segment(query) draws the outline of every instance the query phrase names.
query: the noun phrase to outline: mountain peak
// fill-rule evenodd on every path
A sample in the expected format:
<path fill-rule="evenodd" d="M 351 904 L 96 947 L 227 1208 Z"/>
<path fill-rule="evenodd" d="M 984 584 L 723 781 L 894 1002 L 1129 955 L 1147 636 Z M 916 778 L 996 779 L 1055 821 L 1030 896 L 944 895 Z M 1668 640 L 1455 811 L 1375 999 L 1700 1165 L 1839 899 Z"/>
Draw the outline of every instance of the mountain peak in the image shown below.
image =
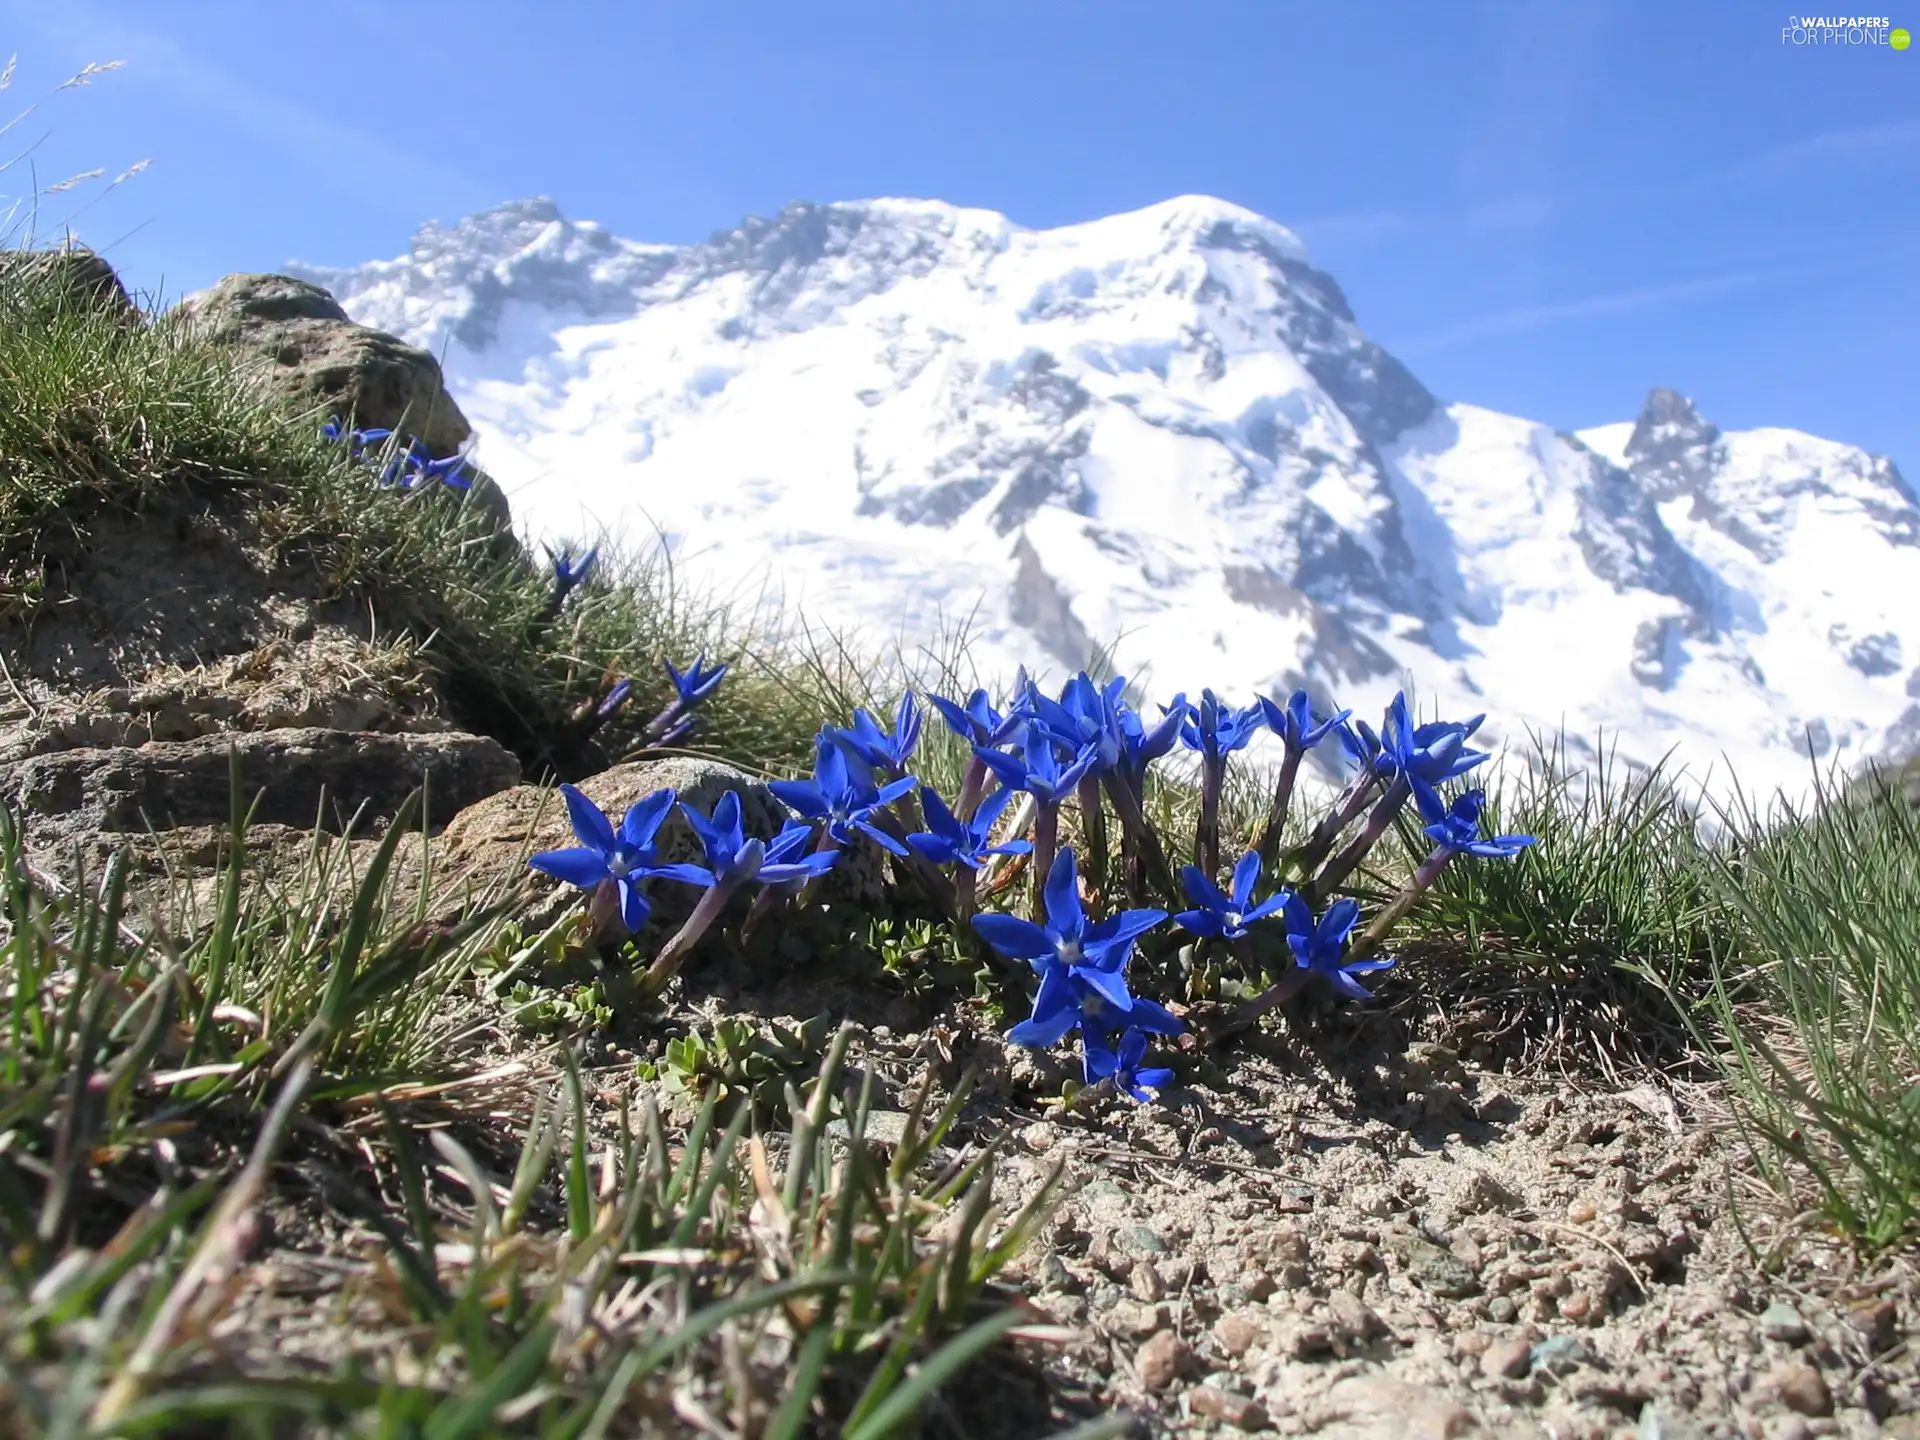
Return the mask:
<path fill-rule="evenodd" d="M 1692 399 L 1666 387 L 1655 387 L 1648 395 L 1624 451 L 1628 467 L 1650 495 L 1659 500 L 1703 491 L 1726 460 L 1720 429 L 1700 415 Z"/>

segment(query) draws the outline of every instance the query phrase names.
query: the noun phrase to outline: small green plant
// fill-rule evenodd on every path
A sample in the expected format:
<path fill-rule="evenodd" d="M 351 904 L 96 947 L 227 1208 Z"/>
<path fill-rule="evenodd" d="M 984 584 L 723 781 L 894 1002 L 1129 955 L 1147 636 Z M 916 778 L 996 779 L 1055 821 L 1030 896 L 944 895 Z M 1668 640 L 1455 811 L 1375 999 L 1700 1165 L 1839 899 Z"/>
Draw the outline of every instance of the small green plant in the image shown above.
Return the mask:
<path fill-rule="evenodd" d="M 660 1081 L 668 1091 L 698 1104 L 712 1099 L 728 1103 L 745 1102 L 758 1116 L 785 1119 L 785 1090 L 800 1074 L 817 1066 L 831 1033 L 831 1018 L 822 1014 L 793 1029 L 773 1021 L 758 1026 L 732 1016 L 716 1020 L 706 1033 L 696 1029 L 665 1043 L 662 1061 L 657 1066 L 642 1062 L 637 1068 L 640 1079 Z"/>

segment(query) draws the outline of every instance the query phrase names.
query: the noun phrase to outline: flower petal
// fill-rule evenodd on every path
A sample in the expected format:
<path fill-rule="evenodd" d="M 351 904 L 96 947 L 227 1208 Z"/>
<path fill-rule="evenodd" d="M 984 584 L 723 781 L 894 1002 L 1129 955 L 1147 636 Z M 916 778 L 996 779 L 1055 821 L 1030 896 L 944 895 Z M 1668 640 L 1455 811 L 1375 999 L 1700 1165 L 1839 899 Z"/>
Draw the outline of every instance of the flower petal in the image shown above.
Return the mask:
<path fill-rule="evenodd" d="M 972 917 L 972 926 L 996 951 L 1013 959 L 1032 960 L 1055 954 L 1056 943 L 1053 937 L 1040 927 L 1020 917 L 988 911 Z"/>
<path fill-rule="evenodd" d="M 560 789 L 575 833 L 584 845 L 598 850 L 603 854 L 612 851 L 616 843 L 613 827 L 603 811 L 578 789 L 571 785 L 562 785 Z"/>
<path fill-rule="evenodd" d="M 1123 1013 L 1131 1010 L 1136 1003 L 1127 988 L 1124 976 L 1118 969 L 1110 970 L 1093 966 L 1083 965 L 1074 967 L 1073 974 L 1075 980 L 1096 992 L 1104 1002 Z"/>
<path fill-rule="evenodd" d="M 1085 930 L 1085 916 L 1078 892 L 1075 856 L 1071 846 L 1060 850 L 1054 860 L 1043 890 L 1044 905 L 1050 928 L 1064 940 L 1078 940 Z"/>
<path fill-rule="evenodd" d="M 1232 896 L 1235 908 L 1243 912 L 1250 908 L 1253 892 L 1261 873 L 1261 859 L 1258 850 L 1247 852 L 1235 866 L 1232 884 Z"/>
<path fill-rule="evenodd" d="M 535 854 L 528 861 L 530 868 L 584 889 L 591 889 L 607 878 L 609 874 L 605 853 L 590 848 L 568 848 Z"/>
<path fill-rule="evenodd" d="M 625 844 L 638 848 L 650 844 L 669 810 L 677 801 L 677 791 L 669 787 L 654 792 L 642 798 L 628 809 L 620 827 L 619 837 Z"/>
<path fill-rule="evenodd" d="M 638 934 L 644 927 L 650 914 L 650 905 L 637 883 L 632 879 L 623 879 L 618 882 L 620 897 L 622 918 L 629 931 Z"/>

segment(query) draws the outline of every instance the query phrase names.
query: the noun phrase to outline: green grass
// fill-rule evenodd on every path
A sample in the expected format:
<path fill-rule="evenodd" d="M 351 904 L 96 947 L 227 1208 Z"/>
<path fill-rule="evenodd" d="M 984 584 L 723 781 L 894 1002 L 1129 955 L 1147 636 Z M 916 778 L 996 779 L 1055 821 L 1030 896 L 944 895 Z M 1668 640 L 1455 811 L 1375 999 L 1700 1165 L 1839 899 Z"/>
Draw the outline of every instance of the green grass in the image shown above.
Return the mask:
<path fill-rule="evenodd" d="M 87 546 L 90 523 L 104 511 L 152 512 L 188 498 L 238 516 L 281 573 L 370 610 L 377 630 L 423 642 L 447 708 L 457 721 L 505 742 L 535 771 L 569 778 L 637 747 L 641 728 L 672 696 L 660 662 L 686 663 L 701 651 L 735 666 L 728 682 L 703 710 L 697 746 L 755 768 L 786 769 L 806 760 L 819 717 L 868 698 L 875 672 L 866 659 L 824 640 L 805 648 L 769 607 L 731 605 L 692 588 L 660 556 L 608 556 L 556 622 L 541 619 L 552 592 L 547 567 L 505 537 L 482 503 L 441 486 L 406 492 L 377 487 L 370 468 L 317 434 L 323 415 L 290 416 L 252 389 L 230 354 L 165 316 L 121 320 L 99 307 L 73 304 L 30 266 L 0 272 L 0 626 L 28 626 L 47 603 L 46 560 Z M 576 716 L 609 688 L 615 675 L 633 679 L 634 699 L 588 750 Z"/>
<path fill-rule="evenodd" d="M 554 1088 L 540 1087 L 518 1143 L 502 1145 L 497 1118 L 512 1100 L 495 1085 L 451 1107 L 411 1080 L 460 1063 L 447 1027 L 465 1005 L 459 984 L 505 922 L 493 911 L 427 940 L 394 904 L 390 861 L 405 824 L 390 829 L 335 926 L 325 924 L 323 854 L 291 902 L 237 862 L 229 867 L 212 921 L 186 943 L 132 931 L 124 909 L 126 870 L 117 859 L 99 884 L 56 895 L 29 873 L 13 816 L 0 809 L 0 993 L 7 1031 L 0 1080 L 0 1427 L 22 1437 L 215 1434 L 600 1437 L 664 1423 L 677 1401 L 720 1408 L 770 1437 L 832 1434 L 876 1440 L 907 1428 L 930 1393 L 997 1346 L 1023 1315 L 993 1299 L 993 1277 L 1046 1219 L 1059 1171 L 1014 1215 L 992 1205 L 995 1147 L 969 1147 L 948 1163 L 935 1155 L 967 1096 L 964 1081 L 935 1111 L 923 1088 L 889 1161 L 862 1144 L 872 1093 L 840 1086 L 852 1031 L 843 1028 L 803 1090 L 787 1089 L 790 1131 L 777 1159 L 748 1127 L 754 1111 L 711 1090 L 677 1146 L 650 1105 L 609 1114 L 563 1050 Z M 276 1354 L 272 1317 L 303 1312 L 246 1263 L 267 1205 L 371 1230 L 381 1259 L 332 1303 L 387 1317 L 325 1361 Z"/>
<path fill-rule="evenodd" d="M 1812 1214 L 1834 1232 L 1873 1252 L 1920 1238 L 1920 813 L 1896 791 L 1839 798 L 1826 786 L 1821 803 L 1802 814 L 1784 808 L 1768 822 L 1744 806 L 1729 815 L 1743 830 L 1743 843 L 1714 853 L 1710 869 L 1717 901 L 1740 928 L 1736 941 L 1718 948 L 1702 1032 L 1725 1039 L 1718 1052 L 1742 1102 L 1739 1111 L 1760 1169 L 1790 1211 Z"/>

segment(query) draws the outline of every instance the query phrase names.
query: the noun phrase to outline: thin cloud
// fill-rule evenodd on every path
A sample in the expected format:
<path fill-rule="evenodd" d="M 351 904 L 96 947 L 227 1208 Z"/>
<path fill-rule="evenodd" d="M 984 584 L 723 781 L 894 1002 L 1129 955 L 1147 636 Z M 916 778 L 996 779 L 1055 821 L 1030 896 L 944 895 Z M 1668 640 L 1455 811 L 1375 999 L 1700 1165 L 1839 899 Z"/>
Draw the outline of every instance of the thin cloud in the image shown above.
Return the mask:
<path fill-rule="evenodd" d="M 344 125 L 196 57 L 167 35 L 109 18 L 83 0 L 70 0 L 55 9 L 27 0 L 0 0 L 0 11 L 50 41 L 72 48 L 109 53 L 128 61 L 129 78 L 167 90 L 185 102 L 239 123 L 252 135 L 266 137 L 302 162 L 316 180 L 416 218 L 427 208 L 462 203 L 483 188 L 467 176 L 367 132 Z M 367 177 L 379 177 L 380 184 L 367 184 Z"/>
<path fill-rule="evenodd" d="M 1446 349 L 1469 341 L 1521 334 L 1567 322 L 1664 307 L 1725 293 L 1796 272 L 1744 272 L 1511 309 L 1448 326 L 1390 344 L 1389 348 L 1397 355 L 1413 355 Z"/>

